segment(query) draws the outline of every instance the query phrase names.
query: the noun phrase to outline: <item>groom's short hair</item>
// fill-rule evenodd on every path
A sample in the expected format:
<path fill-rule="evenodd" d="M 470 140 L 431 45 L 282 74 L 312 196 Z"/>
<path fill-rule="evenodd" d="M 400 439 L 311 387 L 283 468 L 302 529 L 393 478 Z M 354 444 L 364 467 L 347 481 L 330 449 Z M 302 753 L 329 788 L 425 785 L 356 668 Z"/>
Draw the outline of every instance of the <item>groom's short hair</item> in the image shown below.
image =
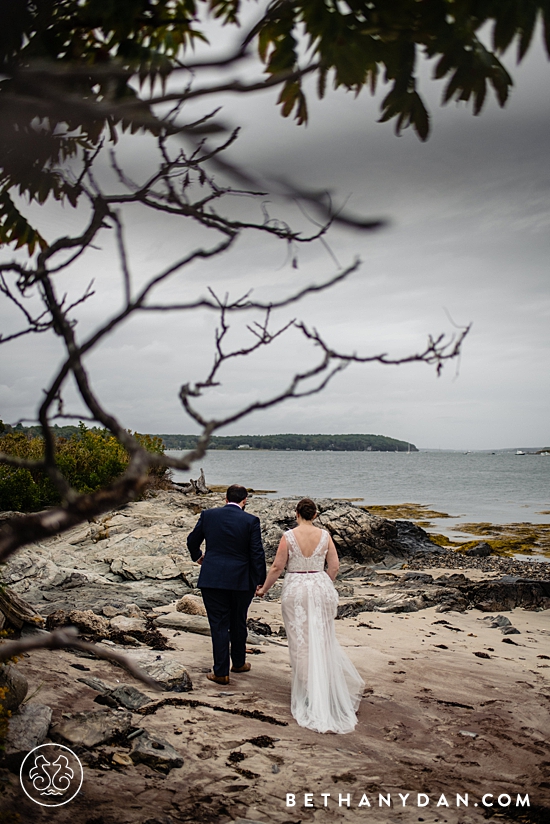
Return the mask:
<path fill-rule="evenodd" d="M 226 498 L 228 502 L 239 503 L 246 499 L 248 494 L 246 488 L 238 484 L 234 484 L 229 486 L 226 493 Z"/>

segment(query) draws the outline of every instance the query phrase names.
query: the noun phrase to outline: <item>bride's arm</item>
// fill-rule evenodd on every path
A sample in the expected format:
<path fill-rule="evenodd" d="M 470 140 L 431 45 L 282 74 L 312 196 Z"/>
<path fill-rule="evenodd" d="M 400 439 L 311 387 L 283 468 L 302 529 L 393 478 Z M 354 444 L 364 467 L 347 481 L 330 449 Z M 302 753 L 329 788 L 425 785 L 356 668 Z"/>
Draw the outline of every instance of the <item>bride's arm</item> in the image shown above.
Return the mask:
<path fill-rule="evenodd" d="M 329 546 L 326 557 L 327 573 L 333 582 L 336 578 L 339 568 L 339 560 L 336 548 L 333 541 L 331 537 L 329 537 Z"/>
<path fill-rule="evenodd" d="M 265 582 L 257 588 L 256 595 L 263 597 L 269 590 L 280 576 L 286 565 L 288 560 L 288 548 L 284 534 L 281 538 L 275 558 L 268 572 Z"/>

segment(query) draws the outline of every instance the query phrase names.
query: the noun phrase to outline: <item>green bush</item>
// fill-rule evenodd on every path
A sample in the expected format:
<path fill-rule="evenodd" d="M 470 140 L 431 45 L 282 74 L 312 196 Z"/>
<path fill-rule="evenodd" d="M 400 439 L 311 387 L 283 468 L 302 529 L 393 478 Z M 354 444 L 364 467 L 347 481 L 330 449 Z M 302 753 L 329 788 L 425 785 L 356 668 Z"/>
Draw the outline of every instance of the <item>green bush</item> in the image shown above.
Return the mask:
<path fill-rule="evenodd" d="M 82 493 L 90 493 L 106 486 L 123 473 L 128 463 L 129 457 L 123 446 L 106 430 L 88 429 L 81 423 L 78 432 L 68 438 L 56 437 L 56 451 L 58 467 L 72 487 Z M 0 465 L 0 510 L 34 511 L 61 503 L 59 494 L 47 476 L 42 472 Z M 37 460 L 43 455 L 43 440 L 41 436 L 30 437 L 24 433 L 12 432 L 0 436 L 0 451 L 23 458 Z M 164 453 L 163 441 L 157 437 L 134 433 L 138 442 L 150 452 Z M 151 469 L 150 475 L 157 484 L 165 478 L 166 470 L 163 466 Z"/>

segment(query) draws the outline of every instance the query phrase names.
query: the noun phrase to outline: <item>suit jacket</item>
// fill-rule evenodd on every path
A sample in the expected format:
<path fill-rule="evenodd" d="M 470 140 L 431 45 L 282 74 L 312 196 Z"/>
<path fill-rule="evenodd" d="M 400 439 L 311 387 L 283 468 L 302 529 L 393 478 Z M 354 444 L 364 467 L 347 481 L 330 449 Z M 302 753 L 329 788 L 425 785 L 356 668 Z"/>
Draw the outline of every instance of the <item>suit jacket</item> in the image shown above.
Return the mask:
<path fill-rule="evenodd" d="M 265 555 L 262 543 L 259 518 L 246 512 L 237 506 L 229 504 L 223 507 L 203 510 L 195 527 L 187 539 L 187 546 L 193 560 L 197 561 L 201 555 L 201 544 L 206 539 L 206 548 L 197 586 L 231 590 L 251 590 L 265 581 L 266 569 Z"/>

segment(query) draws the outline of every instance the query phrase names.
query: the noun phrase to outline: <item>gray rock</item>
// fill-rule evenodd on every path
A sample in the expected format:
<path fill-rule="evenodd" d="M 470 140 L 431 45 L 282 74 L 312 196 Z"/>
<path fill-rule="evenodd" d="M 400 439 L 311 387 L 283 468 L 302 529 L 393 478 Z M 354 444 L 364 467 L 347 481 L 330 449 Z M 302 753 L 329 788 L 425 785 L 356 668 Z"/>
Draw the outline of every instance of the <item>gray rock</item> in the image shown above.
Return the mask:
<path fill-rule="evenodd" d="M 50 732 L 52 738 L 60 738 L 69 743 L 77 746 L 92 747 L 98 744 L 108 741 L 118 734 L 127 732 L 131 726 L 131 713 L 109 709 L 104 710 L 73 713 L 66 713 L 58 723 L 53 725 Z"/>
<path fill-rule="evenodd" d="M 154 624 L 159 627 L 178 629 L 178 630 L 188 632 L 209 636 L 211 635 L 209 623 L 206 617 L 195 615 L 188 615 L 184 613 L 174 612 L 161 615 L 154 619 Z M 248 632 L 247 639 L 249 643 L 260 644 L 266 640 L 257 633 L 252 632 Z"/>
<path fill-rule="evenodd" d="M 143 618 L 131 605 L 148 612 L 153 608 L 172 603 L 193 590 L 189 584 L 197 584 L 198 568 L 186 553 L 185 538 L 195 524 L 199 511 L 224 504 L 222 494 L 198 495 L 167 491 L 98 518 L 95 524 L 78 527 L 63 536 L 45 540 L 12 556 L 4 568 L 5 577 L 14 589 L 45 614 L 61 609 L 66 612 L 91 610 L 102 618 Z M 426 559 L 427 566 L 438 565 L 439 554 L 444 553 L 445 566 L 494 564 L 496 558 L 471 558 L 434 545 L 423 530 L 408 521 L 391 521 L 372 515 L 362 508 L 347 502 L 320 498 L 318 524 L 331 532 L 339 550 L 342 564 L 339 585 L 346 579 L 361 576 L 380 583 L 375 571 L 401 567 L 407 558 L 415 565 Z M 438 611 L 475 608 L 494 614 L 520 607 L 531 609 L 550 609 L 550 582 L 508 576 L 498 580 L 476 582 L 451 576 L 446 580 L 406 577 L 399 582 L 396 575 L 391 584 L 386 580 L 364 610 L 408 611 L 434 605 Z M 260 517 L 268 557 L 275 553 L 282 531 L 295 526 L 294 515 L 297 499 L 268 499 L 251 495 L 247 509 Z M 184 626 L 180 622 L 174 629 L 210 633 L 197 624 Z M 280 582 L 267 595 L 267 600 L 274 600 L 281 594 Z M 249 643 L 261 643 L 261 638 L 249 635 Z M 342 594 L 352 592 L 342 588 Z"/>
<path fill-rule="evenodd" d="M 181 578 L 182 574 L 182 565 L 175 556 L 145 556 L 129 557 L 125 556 L 115 558 L 111 564 L 111 572 L 122 575 L 124 579 L 139 580 L 147 578 L 166 580 L 165 579 Z"/>
<path fill-rule="evenodd" d="M 111 603 L 103 606 L 102 611 L 105 616 L 110 619 L 116 616 L 143 618 L 144 616 L 143 610 L 136 604 L 124 604 L 122 601 L 117 603 Z"/>
<path fill-rule="evenodd" d="M 145 615 L 142 609 L 136 604 L 132 603 L 126 605 L 126 610 L 123 615 L 133 618 L 145 618 Z"/>
<path fill-rule="evenodd" d="M 127 709 L 134 711 L 151 702 L 151 699 L 132 685 L 125 684 L 121 684 L 111 691 L 110 696 L 116 703 L 123 706 Z"/>
<path fill-rule="evenodd" d="M 26 677 L 19 672 L 12 664 L 0 665 L 0 689 L 6 689 L 6 694 L 2 701 L 3 708 L 13 713 L 20 705 L 26 697 L 28 690 L 28 683 Z"/>
<path fill-rule="evenodd" d="M 266 636 L 270 636 L 273 634 L 271 626 L 265 622 L 258 619 L 248 618 L 247 621 L 247 626 L 248 630 L 253 630 L 257 635 Z"/>
<path fill-rule="evenodd" d="M 183 631 L 206 635 L 211 635 L 208 619 L 205 617 L 197 615 L 189 615 L 179 612 L 174 612 L 163 615 L 161 615 L 154 619 L 154 624 L 159 627 L 164 627 L 178 629 Z"/>
<path fill-rule="evenodd" d="M 434 580 L 432 575 L 426 573 L 415 571 L 407 571 L 403 576 L 401 580 L 405 584 L 419 585 L 420 584 L 432 584 Z"/>
<path fill-rule="evenodd" d="M 103 615 L 110 619 L 115 616 L 119 615 L 124 614 L 124 607 L 116 607 L 112 605 L 108 604 L 102 607 Z"/>
<path fill-rule="evenodd" d="M 521 634 L 519 630 L 516 628 L 512 626 L 505 626 L 500 628 L 503 635 Z"/>
<path fill-rule="evenodd" d="M 492 550 L 490 546 L 485 542 L 481 542 L 476 545 L 466 550 L 464 554 L 471 557 L 487 557 L 492 554 Z"/>
<path fill-rule="evenodd" d="M 111 628 L 117 630 L 125 632 L 135 631 L 142 632 L 148 628 L 146 622 L 143 618 L 133 617 L 129 617 L 121 615 L 118 615 L 111 618 L 110 621 Z"/>
<path fill-rule="evenodd" d="M 193 689 L 191 678 L 186 668 L 181 664 L 175 660 L 165 656 L 155 654 L 148 651 L 143 653 L 130 653 L 141 669 L 160 684 L 165 691 L 185 692 Z"/>
<path fill-rule="evenodd" d="M 78 681 L 84 683 L 100 693 L 101 699 L 96 698 L 97 703 L 105 703 L 111 707 L 117 707 L 121 706 L 133 711 L 143 706 L 152 700 L 138 690 L 132 685 L 126 684 L 116 685 L 118 686 L 111 685 L 94 676 L 80 677 Z"/>
<path fill-rule="evenodd" d="M 50 727 L 52 712 L 51 708 L 45 705 L 28 703 L 13 713 L 8 722 L 8 729 L 5 741 L 4 756 L 7 764 L 12 768 L 18 768 L 28 752 L 43 743 Z"/>
<path fill-rule="evenodd" d="M 166 740 L 145 731 L 140 735 L 133 739 L 130 755 L 134 763 L 143 763 L 155 770 L 166 773 L 175 768 L 183 767 L 184 759 Z"/>
<path fill-rule="evenodd" d="M 91 609 L 86 610 L 70 610 L 67 612 L 64 610 L 56 610 L 49 615 L 46 624 L 48 630 L 52 630 L 56 628 L 68 625 L 72 625 L 78 628 L 80 632 L 93 635 L 98 635 L 102 637 L 108 636 L 109 632 L 109 622 L 105 617 L 96 614 Z"/>
<path fill-rule="evenodd" d="M 190 615 L 206 616 L 206 611 L 202 599 L 199 595 L 184 595 L 176 604 L 176 611 Z"/>
<path fill-rule="evenodd" d="M 336 582 L 335 585 L 336 590 L 340 596 L 345 597 L 350 597 L 354 595 L 354 588 L 351 584 L 347 583 Z"/>
<path fill-rule="evenodd" d="M 491 623 L 490 624 L 491 628 L 500 628 L 510 626 L 511 622 L 506 616 L 498 615 L 497 617 L 490 619 Z"/>
<path fill-rule="evenodd" d="M 380 563 L 389 552 L 398 560 L 418 551 L 445 551 L 431 542 L 426 532 L 409 521 L 392 521 L 372 515 L 362 508 L 349 503 L 330 499 L 317 499 L 316 503 L 319 511 L 317 525 L 329 531 L 341 556 L 347 556 L 355 562 Z M 247 509 L 260 518 L 266 554 L 271 557 L 275 554 L 282 532 L 295 526 L 295 508 L 299 499 L 277 499 L 273 500 L 253 497 L 249 501 Z"/>
<path fill-rule="evenodd" d="M 115 688 L 98 678 L 94 676 L 85 676 L 77 679 L 78 681 L 83 683 L 100 693 L 100 694 L 105 695 L 109 694 Z"/>

